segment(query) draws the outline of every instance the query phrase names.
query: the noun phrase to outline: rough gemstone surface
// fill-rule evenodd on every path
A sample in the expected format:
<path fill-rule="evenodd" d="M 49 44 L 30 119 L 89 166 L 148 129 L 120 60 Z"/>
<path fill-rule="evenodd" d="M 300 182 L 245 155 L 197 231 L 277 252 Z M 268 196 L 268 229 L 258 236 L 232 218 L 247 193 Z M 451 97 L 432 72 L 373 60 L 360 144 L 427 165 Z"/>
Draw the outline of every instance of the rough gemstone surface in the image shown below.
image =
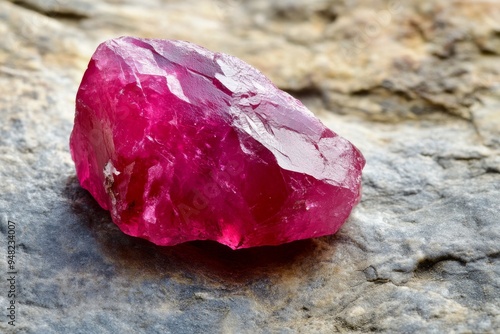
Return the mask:
<path fill-rule="evenodd" d="M 265 245 L 273 245 L 336 233 L 360 198 L 361 172 L 365 162 L 361 153 L 348 141 L 327 128 L 297 100 L 276 87 L 260 72 L 237 58 L 224 54 L 212 52 L 188 42 L 123 37 L 102 43 L 91 59 L 77 95 L 75 123 L 70 142 L 71 151 L 81 185 L 90 192 L 102 207 L 110 211 L 113 220 L 126 234 L 147 239 L 159 245 L 173 245 L 192 240 L 215 240 L 234 249 Z"/>

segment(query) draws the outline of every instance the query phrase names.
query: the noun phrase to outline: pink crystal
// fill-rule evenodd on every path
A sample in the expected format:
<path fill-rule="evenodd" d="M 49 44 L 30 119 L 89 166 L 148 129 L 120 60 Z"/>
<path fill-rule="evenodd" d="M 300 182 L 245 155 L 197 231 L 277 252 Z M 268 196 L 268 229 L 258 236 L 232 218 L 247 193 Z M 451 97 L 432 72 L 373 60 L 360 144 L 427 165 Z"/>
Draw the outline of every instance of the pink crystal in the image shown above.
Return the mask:
<path fill-rule="evenodd" d="M 158 245 L 172 245 L 193 240 L 215 240 L 234 249 L 265 245 L 273 245 L 336 233 L 360 198 L 360 180 L 365 161 L 361 153 L 349 142 L 327 128 L 297 100 L 276 87 L 260 72 L 237 58 L 224 54 L 212 52 L 188 42 L 121 37 L 101 44 L 91 59 L 77 95 L 75 123 L 70 141 L 71 151 L 81 185 L 90 192 L 103 208 L 109 210 L 113 221 L 126 234 L 147 239 Z"/>

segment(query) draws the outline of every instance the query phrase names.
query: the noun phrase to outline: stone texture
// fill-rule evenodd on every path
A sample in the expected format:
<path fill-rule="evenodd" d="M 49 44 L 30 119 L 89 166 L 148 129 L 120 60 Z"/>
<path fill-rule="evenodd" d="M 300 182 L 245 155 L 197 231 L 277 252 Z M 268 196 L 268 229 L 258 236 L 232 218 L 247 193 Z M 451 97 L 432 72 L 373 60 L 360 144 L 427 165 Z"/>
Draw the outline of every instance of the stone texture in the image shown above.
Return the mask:
<path fill-rule="evenodd" d="M 17 5 L 0 0 L 0 130 L 0 205 L 1 225 L 0 249 L 4 255 L 7 218 L 19 222 L 20 309 L 18 333 L 110 333 L 131 331 L 149 333 L 255 333 L 422 332 L 492 333 L 500 331 L 500 226 L 498 220 L 500 208 L 499 47 L 500 4 L 493 1 L 374 1 L 363 3 L 355 1 L 205 1 L 59 1 L 60 12 L 26 0 Z M 251 63 L 310 107 L 335 131 L 353 141 L 368 158 L 363 177 L 363 200 L 337 235 L 277 247 L 229 252 L 213 243 L 197 242 L 164 249 L 123 235 L 87 193 L 78 186 L 67 143 L 73 120 L 74 95 L 89 57 L 101 40 L 116 36 L 133 34 L 152 37 L 190 40 L 211 49 L 233 54 Z M 14 332 L 2 321 L 0 332 Z M 6 273 L 6 261 L 0 259 L 0 272 Z M 6 305 L 6 295 L 0 294 L 0 305 Z"/>

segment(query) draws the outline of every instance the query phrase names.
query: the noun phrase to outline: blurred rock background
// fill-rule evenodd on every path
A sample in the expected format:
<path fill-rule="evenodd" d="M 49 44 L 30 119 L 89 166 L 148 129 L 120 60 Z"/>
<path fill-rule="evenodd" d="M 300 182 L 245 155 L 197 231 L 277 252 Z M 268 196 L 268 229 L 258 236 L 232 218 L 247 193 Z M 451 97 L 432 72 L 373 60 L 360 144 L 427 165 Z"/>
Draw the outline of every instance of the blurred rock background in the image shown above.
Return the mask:
<path fill-rule="evenodd" d="M 6 316 L 0 316 L 0 332 L 9 333 L 312 333 L 418 332 L 493 333 L 500 331 L 500 2 L 495 0 L 410 0 L 406 1 L 316 0 L 241 1 L 237 0 L 105 0 L 31 0 L 0 2 L 0 254 L 6 254 L 7 220 L 17 221 L 18 311 L 16 329 L 8 325 Z M 78 184 L 67 146 L 74 115 L 74 97 L 90 56 L 102 40 L 123 35 L 189 40 L 213 50 L 234 54 L 263 71 L 280 87 L 300 99 L 332 129 L 355 143 L 367 157 L 362 201 L 338 235 L 273 247 L 236 251 L 208 242 L 195 242 L 164 249 L 124 235 L 111 222 L 109 217 Z M 6 315 L 8 283 L 3 279 L 0 305 Z M 6 258 L 0 259 L 2 277 L 7 274 Z"/>

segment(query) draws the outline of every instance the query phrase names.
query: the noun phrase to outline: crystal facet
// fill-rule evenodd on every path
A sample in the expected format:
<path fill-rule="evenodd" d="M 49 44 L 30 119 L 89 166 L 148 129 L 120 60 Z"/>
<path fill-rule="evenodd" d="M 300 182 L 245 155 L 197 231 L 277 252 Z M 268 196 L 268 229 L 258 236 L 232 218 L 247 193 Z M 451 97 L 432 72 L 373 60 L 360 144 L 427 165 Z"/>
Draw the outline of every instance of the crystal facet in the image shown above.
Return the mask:
<path fill-rule="evenodd" d="M 122 37 L 102 43 L 91 59 L 77 95 L 75 123 L 70 142 L 71 151 L 81 185 L 90 192 L 102 207 L 110 211 L 113 220 L 124 233 L 149 240 L 158 245 L 173 245 L 192 240 L 215 240 L 234 249 L 265 245 L 276 245 L 296 240 L 333 234 L 340 228 L 360 198 L 361 172 L 365 163 L 363 156 L 352 144 L 327 128 L 297 100 L 276 87 L 261 73 L 241 60 L 225 54 L 214 53 L 189 42 Z"/>

